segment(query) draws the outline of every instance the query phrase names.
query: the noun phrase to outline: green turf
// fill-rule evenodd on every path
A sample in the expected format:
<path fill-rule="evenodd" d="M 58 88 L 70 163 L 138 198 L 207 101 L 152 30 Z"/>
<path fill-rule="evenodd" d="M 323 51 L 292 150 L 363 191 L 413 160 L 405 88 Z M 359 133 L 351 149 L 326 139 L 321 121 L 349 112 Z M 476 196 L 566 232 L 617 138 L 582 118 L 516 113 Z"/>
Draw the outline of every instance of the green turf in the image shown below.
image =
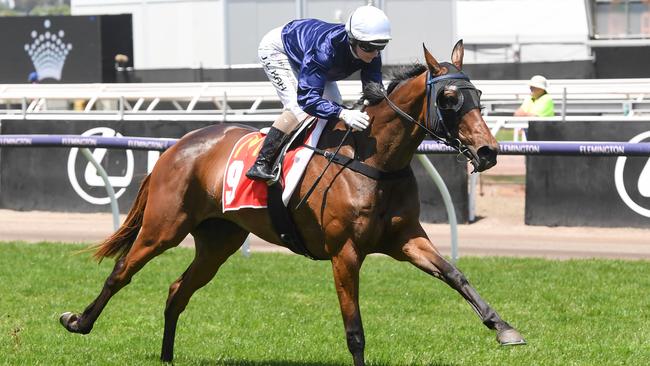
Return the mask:
<path fill-rule="evenodd" d="M 485 299 L 527 338 L 530 345 L 510 348 L 498 347 L 493 332 L 486 329 L 459 295 L 445 285 L 410 266 L 385 257 L 371 256 L 364 265 L 361 284 L 361 302 L 366 338 L 366 361 L 371 365 L 650 365 L 650 263 L 606 260 L 552 261 L 538 259 L 464 258 L 458 264 Z M 58 318 L 63 311 L 81 311 L 98 293 L 113 263 L 109 259 L 98 266 L 86 254 L 74 254 L 80 247 L 76 245 L 3 243 L 0 247 L 0 364 L 19 365 L 157 365 L 163 326 L 162 312 L 169 284 L 182 272 L 193 257 L 193 250 L 178 248 L 164 254 L 147 265 L 128 286 L 113 298 L 89 335 L 70 334 L 59 325 Z M 236 253 L 225 265 L 215 280 L 195 295 L 180 320 L 176 341 L 176 365 L 348 365 L 352 363 L 346 345 L 329 262 L 313 262 L 297 256 L 255 253 L 247 259 Z"/>
<path fill-rule="evenodd" d="M 506 129 L 502 128 L 497 132 L 496 136 L 495 136 L 498 141 L 513 141 L 514 139 L 514 129 L 509 129 L 511 128 Z"/>

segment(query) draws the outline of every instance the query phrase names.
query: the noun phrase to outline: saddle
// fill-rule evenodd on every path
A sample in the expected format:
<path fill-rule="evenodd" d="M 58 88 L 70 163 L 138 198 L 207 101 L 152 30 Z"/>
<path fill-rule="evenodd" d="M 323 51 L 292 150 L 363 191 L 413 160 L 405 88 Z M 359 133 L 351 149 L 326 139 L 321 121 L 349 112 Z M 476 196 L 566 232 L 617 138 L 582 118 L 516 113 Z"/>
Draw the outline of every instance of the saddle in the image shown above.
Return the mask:
<path fill-rule="evenodd" d="M 321 133 L 328 121 L 312 119 L 304 123 L 293 133 L 289 136 L 288 141 L 282 149 L 273 166 L 275 177 L 272 181 L 268 182 L 250 180 L 243 174 L 254 162 L 265 137 L 259 130 L 242 136 L 234 145 L 227 162 L 224 176 L 222 194 L 223 212 L 245 208 L 267 208 L 269 212 L 271 221 L 283 244 L 296 253 L 314 258 L 306 249 L 303 241 L 296 229 L 290 214 L 286 206 L 301 178 L 314 151 L 307 148 L 316 146 Z"/>
<path fill-rule="evenodd" d="M 318 141 L 328 122 L 314 118 L 302 124 L 289 138 L 273 165 L 274 179 L 268 182 L 250 180 L 243 174 L 253 163 L 263 141 L 263 133 L 255 131 L 243 136 L 234 146 L 227 163 L 223 183 L 223 211 L 236 210 L 243 208 L 267 208 L 272 225 L 283 244 L 296 253 L 312 259 L 318 259 L 306 247 L 303 239 L 297 230 L 287 205 L 305 170 L 313 154 L 323 155 L 330 163 L 334 163 L 375 180 L 390 180 L 403 178 L 413 175 L 410 166 L 391 172 L 381 171 L 353 158 L 317 148 Z"/>

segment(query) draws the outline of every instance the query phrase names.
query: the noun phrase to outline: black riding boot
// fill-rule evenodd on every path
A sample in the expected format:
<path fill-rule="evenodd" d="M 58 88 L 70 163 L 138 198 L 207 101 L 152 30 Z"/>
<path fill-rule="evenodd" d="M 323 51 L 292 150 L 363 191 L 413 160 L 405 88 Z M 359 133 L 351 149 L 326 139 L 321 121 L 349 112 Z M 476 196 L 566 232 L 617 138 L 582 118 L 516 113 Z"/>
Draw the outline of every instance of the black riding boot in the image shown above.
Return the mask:
<path fill-rule="evenodd" d="M 273 164 L 283 144 L 287 134 L 272 126 L 265 138 L 257 158 L 255 162 L 245 175 L 252 180 L 262 180 L 266 181 L 274 178 L 273 171 L 272 173 Z"/>

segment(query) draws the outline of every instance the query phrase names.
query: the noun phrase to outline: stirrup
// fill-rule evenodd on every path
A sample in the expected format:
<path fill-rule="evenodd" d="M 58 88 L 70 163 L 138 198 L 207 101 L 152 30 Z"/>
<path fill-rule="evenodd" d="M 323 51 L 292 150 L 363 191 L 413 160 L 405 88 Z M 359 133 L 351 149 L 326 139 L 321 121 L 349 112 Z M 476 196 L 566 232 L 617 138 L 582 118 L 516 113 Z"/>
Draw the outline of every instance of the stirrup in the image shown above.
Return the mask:
<path fill-rule="evenodd" d="M 267 181 L 274 178 L 275 176 L 271 170 L 270 174 L 263 170 L 265 166 L 262 164 L 258 164 L 254 163 L 251 167 L 246 173 L 246 177 L 252 180 L 263 181 Z"/>

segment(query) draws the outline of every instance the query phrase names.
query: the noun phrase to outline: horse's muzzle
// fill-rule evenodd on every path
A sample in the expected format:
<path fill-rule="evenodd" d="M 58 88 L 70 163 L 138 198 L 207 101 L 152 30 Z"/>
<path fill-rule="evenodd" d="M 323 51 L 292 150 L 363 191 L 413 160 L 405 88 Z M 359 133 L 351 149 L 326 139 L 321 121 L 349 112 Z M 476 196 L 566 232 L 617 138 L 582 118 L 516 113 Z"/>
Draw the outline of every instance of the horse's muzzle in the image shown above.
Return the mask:
<path fill-rule="evenodd" d="M 493 148 L 487 145 L 486 145 L 479 148 L 476 152 L 476 157 L 475 161 L 472 161 L 476 171 L 481 172 L 491 168 L 497 164 L 498 149 Z"/>

